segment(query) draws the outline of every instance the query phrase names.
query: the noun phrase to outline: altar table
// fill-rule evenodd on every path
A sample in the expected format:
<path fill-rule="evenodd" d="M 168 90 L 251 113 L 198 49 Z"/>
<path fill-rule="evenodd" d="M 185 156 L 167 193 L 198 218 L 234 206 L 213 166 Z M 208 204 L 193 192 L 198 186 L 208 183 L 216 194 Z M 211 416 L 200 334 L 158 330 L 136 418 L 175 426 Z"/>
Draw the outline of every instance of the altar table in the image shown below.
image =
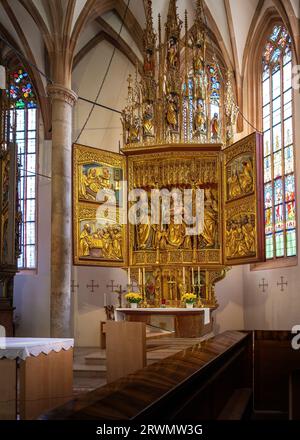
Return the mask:
<path fill-rule="evenodd" d="M 176 338 L 191 338 L 200 337 L 212 331 L 213 324 L 211 315 L 215 308 L 181 308 L 162 307 L 160 308 L 144 308 L 117 308 L 115 311 L 115 321 L 123 320 L 139 322 L 144 322 L 149 325 L 153 325 L 153 318 L 159 316 L 164 317 L 171 317 L 173 322 L 173 330 Z"/>
<path fill-rule="evenodd" d="M 43 412 L 62 404 L 70 399 L 73 393 L 73 349 L 74 339 L 34 338 L 0 338 L 0 420 L 11 419 L 16 419 L 19 413 L 20 419 L 35 419 Z"/>

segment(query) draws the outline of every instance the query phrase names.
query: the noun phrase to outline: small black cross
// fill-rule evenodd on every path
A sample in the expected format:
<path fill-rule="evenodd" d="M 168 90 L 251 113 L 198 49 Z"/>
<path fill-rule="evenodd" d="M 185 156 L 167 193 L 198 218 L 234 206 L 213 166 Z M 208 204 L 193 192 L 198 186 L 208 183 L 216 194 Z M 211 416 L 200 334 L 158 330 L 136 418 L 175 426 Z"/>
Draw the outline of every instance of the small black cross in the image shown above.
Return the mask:
<path fill-rule="evenodd" d="M 115 285 L 114 282 L 114 280 L 111 280 L 111 285 L 106 285 L 106 288 L 110 288 L 112 293 L 113 292 L 114 292 L 117 287 L 118 289 L 119 285 Z"/>
<path fill-rule="evenodd" d="M 284 286 L 283 288 L 284 284 L 286 287 L 288 284 L 288 282 L 284 282 L 284 280 L 283 282 L 284 278 L 283 276 L 279 277 L 281 278 L 281 282 L 279 282 L 281 283 L 277 282 L 277 286 L 280 286 L 281 287 L 281 291 L 284 291 Z"/>
<path fill-rule="evenodd" d="M 71 293 L 74 293 L 75 292 L 75 288 L 79 288 L 79 284 L 74 284 L 74 280 L 72 280 L 71 283 Z"/>
<path fill-rule="evenodd" d="M 262 288 L 262 292 L 265 293 L 265 288 L 269 287 L 268 286 L 268 283 L 265 283 L 265 279 L 263 277 L 262 280 L 262 284 L 259 284 L 259 288 L 263 287 Z"/>
<path fill-rule="evenodd" d="M 91 280 L 91 285 L 88 284 L 86 287 L 89 288 L 91 288 L 91 291 L 89 292 L 94 293 L 94 288 L 99 288 L 99 285 L 98 284 L 94 284 L 94 280 Z"/>

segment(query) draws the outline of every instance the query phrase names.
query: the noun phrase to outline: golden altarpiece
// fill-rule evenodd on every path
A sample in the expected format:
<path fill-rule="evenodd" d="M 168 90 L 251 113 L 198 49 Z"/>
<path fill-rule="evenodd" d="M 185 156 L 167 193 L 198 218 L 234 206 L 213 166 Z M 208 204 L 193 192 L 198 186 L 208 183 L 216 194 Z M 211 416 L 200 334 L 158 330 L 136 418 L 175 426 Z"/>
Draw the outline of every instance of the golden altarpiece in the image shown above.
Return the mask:
<path fill-rule="evenodd" d="M 7 336 L 13 336 L 13 298 L 14 276 L 18 270 L 17 265 L 17 260 L 20 255 L 20 244 L 21 214 L 19 205 L 18 194 L 19 167 L 17 159 L 17 151 L 16 144 L 9 141 L 8 130 L 10 113 L 7 111 L 8 105 L 6 91 L 0 90 L 0 110 L 1 114 L 0 121 L 0 222 L 0 325 L 5 327 Z"/>
<path fill-rule="evenodd" d="M 73 193 L 74 265 L 114 266 L 127 268 L 130 273 L 129 285 L 133 279 L 144 296 L 143 307 L 181 307 L 182 293 L 194 292 L 198 299 L 198 306 L 217 307 L 214 288 L 216 282 L 224 277 L 229 266 L 264 260 L 262 165 L 261 136 L 255 133 L 232 145 L 236 115 L 231 73 L 226 73 L 213 50 L 214 44 L 210 39 L 201 1 L 197 1 L 195 22 L 188 32 L 187 13 L 185 19 L 185 37 L 181 37 L 182 23 L 177 14 L 176 1 L 170 0 L 164 39 L 159 16 L 158 35 L 154 32 L 151 0 L 147 4 L 147 24 L 144 34 L 144 56 L 143 73 L 140 79 L 129 77 L 127 105 L 122 113 L 123 137 L 122 155 L 75 144 L 73 150 Z M 187 234 L 187 223 L 176 224 L 175 219 L 175 196 L 171 198 L 169 223 L 152 224 L 151 209 L 140 209 L 140 225 L 122 224 L 134 203 L 126 198 L 134 188 L 150 196 L 151 190 L 179 190 L 190 189 L 192 196 L 188 211 L 195 215 L 195 191 L 201 188 L 204 206 L 201 231 L 193 235 Z M 111 216 L 108 196 L 103 198 L 105 210 L 98 197 L 99 190 L 112 190 L 117 202 L 116 212 Z"/>

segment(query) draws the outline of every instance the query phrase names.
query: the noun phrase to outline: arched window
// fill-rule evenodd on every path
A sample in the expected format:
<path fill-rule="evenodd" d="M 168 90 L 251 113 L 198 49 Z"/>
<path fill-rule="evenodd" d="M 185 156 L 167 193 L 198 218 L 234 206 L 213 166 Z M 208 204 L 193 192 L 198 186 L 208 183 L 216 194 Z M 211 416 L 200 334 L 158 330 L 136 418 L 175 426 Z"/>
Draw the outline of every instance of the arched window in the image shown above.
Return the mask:
<path fill-rule="evenodd" d="M 20 165 L 19 196 L 22 215 L 21 240 L 21 254 L 18 260 L 18 269 L 36 269 L 36 262 L 36 189 L 37 183 L 36 178 L 37 156 L 37 106 L 36 99 L 28 73 L 21 67 L 8 72 L 8 91 L 10 106 L 9 116 L 10 140 L 17 144 L 18 160 Z"/>
<path fill-rule="evenodd" d="M 292 56 L 291 39 L 284 25 L 275 25 L 264 48 L 262 63 L 262 104 L 264 143 L 264 185 L 266 257 L 268 260 L 286 257 L 296 256 L 297 252 L 296 239 L 296 212 L 295 193 L 293 115 L 292 70 Z"/>

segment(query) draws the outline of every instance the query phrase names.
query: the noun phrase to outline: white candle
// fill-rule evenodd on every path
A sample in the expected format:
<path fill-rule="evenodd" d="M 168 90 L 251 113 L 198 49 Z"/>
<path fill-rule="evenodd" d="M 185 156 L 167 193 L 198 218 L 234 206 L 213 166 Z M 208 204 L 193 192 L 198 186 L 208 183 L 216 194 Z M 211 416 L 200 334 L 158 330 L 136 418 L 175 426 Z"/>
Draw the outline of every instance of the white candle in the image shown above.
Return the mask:
<path fill-rule="evenodd" d="M 128 283 L 127 283 L 129 287 L 130 283 L 130 278 L 131 280 L 130 271 L 130 267 L 128 267 Z"/>
<path fill-rule="evenodd" d="M 200 273 L 200 268 L 198 265 L 198 285 L 200 289 L 201 280 Z"/>
<path fill-rule="evenodd" d="M 108 294 L 104 293 L 104 307 L 107 306 L 107 295 Z"/>
<path fill-rule="evenodd" d="M 141 284 L 141 268 L 139 268 L 138 277 L 138 283 L 140 287 Z"/>
<path fill-rule="evenodd" d="M 192 285 L 194 285 L 194 269 L 192 266 Z"/>
<path fill-rule="evenodd" d="M 185 267 L 183 267 L 183 284 L 185 285 L 186 284 L 185 281 Z"/>

